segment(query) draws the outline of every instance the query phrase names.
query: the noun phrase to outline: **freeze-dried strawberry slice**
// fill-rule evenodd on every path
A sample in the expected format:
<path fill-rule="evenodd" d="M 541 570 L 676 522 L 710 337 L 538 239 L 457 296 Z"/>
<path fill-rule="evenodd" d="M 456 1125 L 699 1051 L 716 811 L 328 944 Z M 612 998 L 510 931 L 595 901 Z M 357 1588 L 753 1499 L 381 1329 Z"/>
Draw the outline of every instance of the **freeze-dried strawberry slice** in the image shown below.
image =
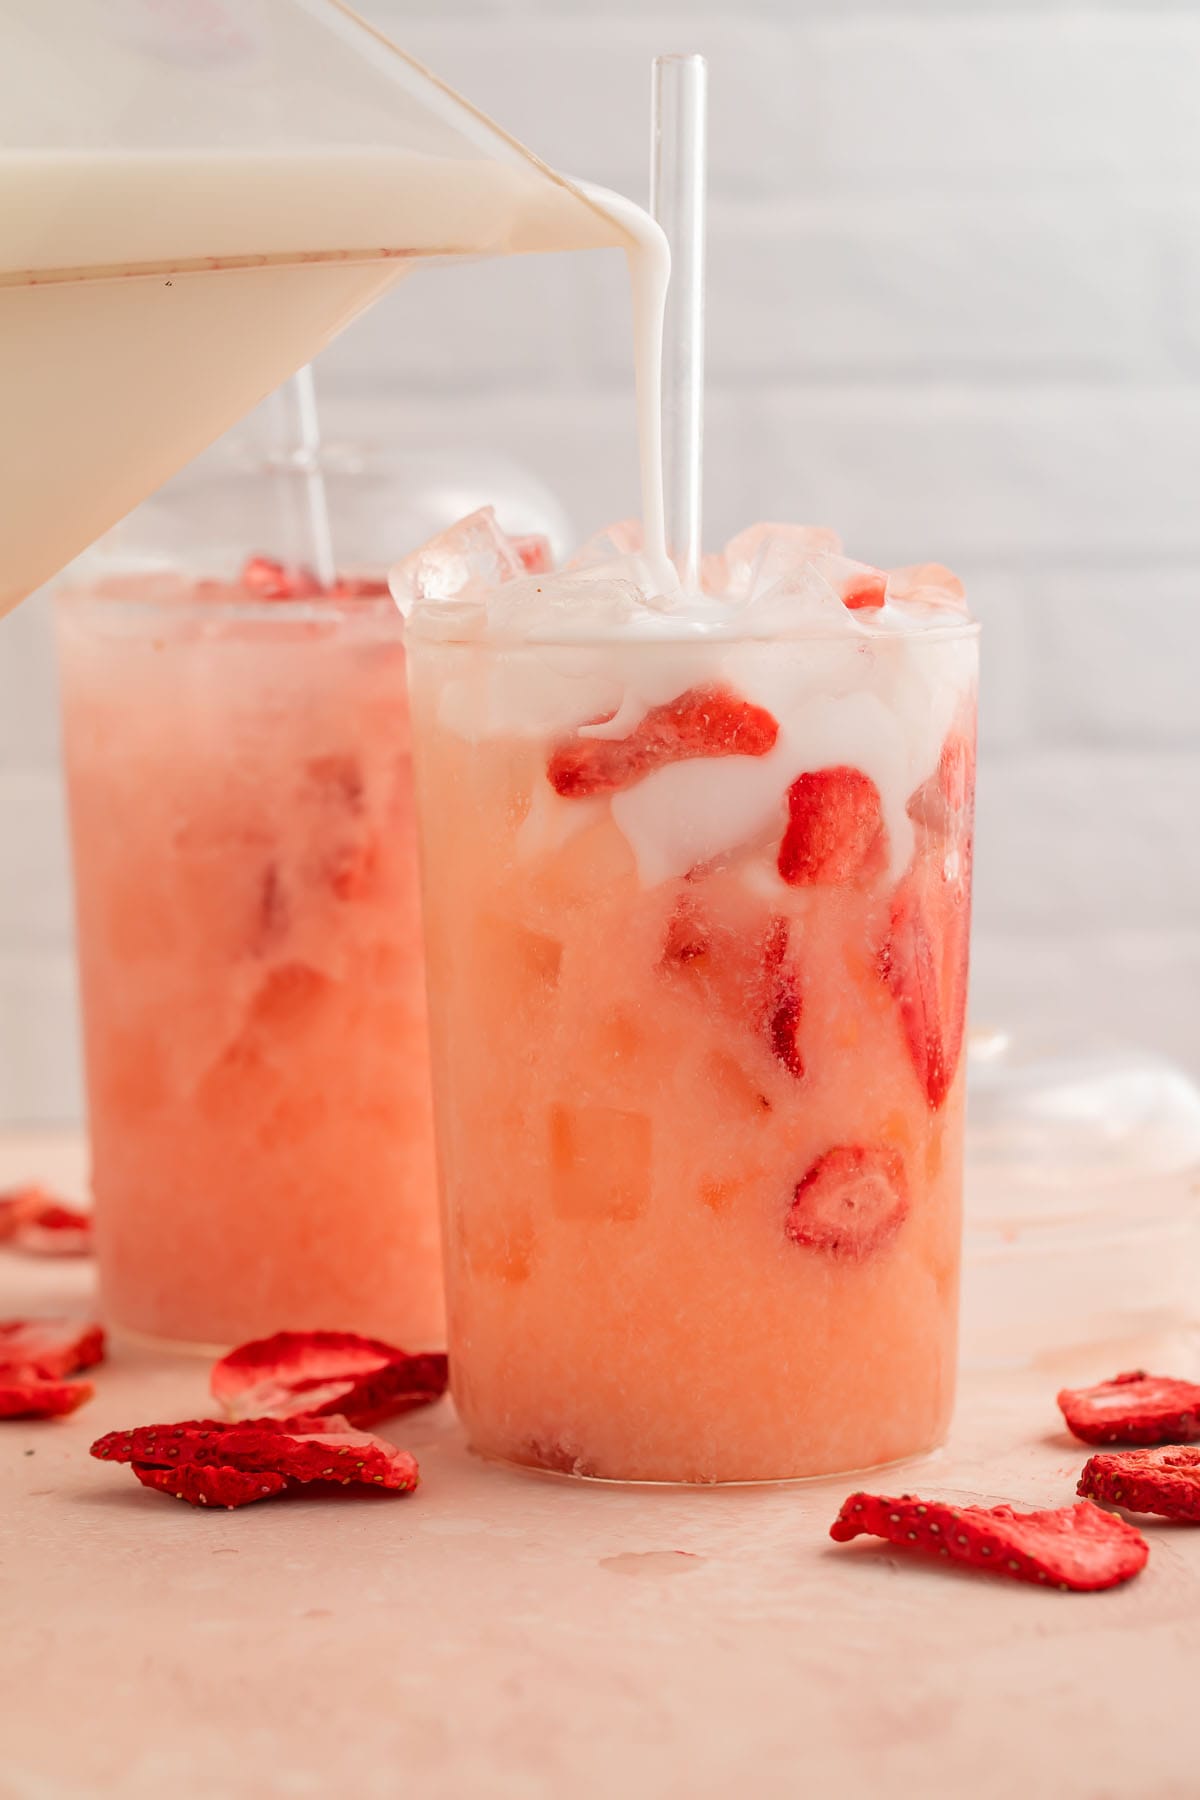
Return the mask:
<path fill-rule="evenodd" d="M 822 1251 L 839 1258 L 862 1260 L 880 1249 L 897 1234 L 910 1208 L 903 1159 L 891 1148 L 847 1145 L 831 1148 L 814 1162 L 797 1186 L 785 1223 L 785 1234 L 796 1244 Z"/>
<path fill-rule="evenodd" d="M 1085 1465 L 1078 1484 L 1078 1494 L 1117 1505 L 1133 1512 L 1153 1514 L 1172 1519 L 1200 1523 L 1200 1446 L 1175 1445 L 1168 1447 L 1102 1453 L 1092 1456 Z"/>
<path fill-rule="evenodd" d="M 779 725 L 770 713 L 723 687 L 692 688 L 669 703 L 652 708 L 625 739 L 573 738 L 559 745 L 548 760 L 547 773 L 550 783 L 561 797 L 580 797 L 623 789 L 665 764 L 702 757 L 763 756 L 775 746 Z"/>
<path fill-rule="evenodd" d="M 324 1482 L 378 1486 L 390 1491 L 410 1491 L 418 1482 L 416 1461 L 404 1451 L 370 1434 L 353 1430 L 297 1431 L 281 1420 L 258 1420 L 235 1424 L 202 1420 L 137 1428 L 131 1431 L 108 1433 L 93 1444 L 91 1454 L 100 1460 L 135 1463 L 149 1468 L 226 1467 L 252 1473 L 271 1472 L 297 1483 Z"/>
<path fill-rule="evenodd" d="M 30 1184 L 0 1193 L 0 1239 L 25 1252 L 44 1255 L 88 1255 L 92 1249 L 92 1216 L 90 1212 L 58 1199 L 36 1184 Z"/>
<path fill-rule="evenodd" d="M 805 1072 L 799 1037 L 803 1008 L 803 1001 L 798 975 L 786 961 L 790 934 L 788 920 L 777 918 L 772 921 L 764 952 L 764 972 L 767 989 L 765 1004 L 766 1031 L 773 1054 L 796 1079 L 801 1079 Z"/>
<path fill-rule="evenodd" d="M 266 1499 L 285 1491 L 288 1486 L 287 1477 L 271 1471 L 248 1472 L 229 1466 L 191 1464 L 167 1468 L 133 1463 L 133 1472 L 142 1485 L 167 1493 L 194 1506 L 223 1507 L 230 1510 Z"/>
<path fill-rule="evenodd" d="M 898 1546 L 929 1552 L 997 1575 L 1077 1591 L 1103 1590 L 1129 1580 L 1145 1566 L 1150 1548 L 1135 1527 L 1086 1501 L 1057 1509 L 1020 1512 L 1005 1504 L 995 1507 L 956 1506 L 906 1495 L 895 1498 L 856 1492 L 844 1502 L 829 1534 L 841 1543 L 863 1534 L 878 1536 Z"/>
<path fill-rule="evenodd" d="M 694 990 L 709 1010 L 716 1006 L 733 1022 L 766 1040 L 775 1056 L 797 1080 L 805 1073 L 799 1039 L 803 1005 L 800 976 L 789 953 L 789 922 L 783 917 L 766 914 L 757 904 L 747 911 L 742 895 L 740 908 L 719 880 L 679 900 L 667 926 L 660 968 Z M 706 904 L 704 891 L 717 891 L 711 905 Z"/>
<path fill-rule="evenodd" d="M 510 545 L 527 573 L 548 573 L 554 564 L 549 540 L 541 534 L 528 534 L 509 538 Z"/>
<path fill-rule="evenodd" d="M 46 1379 L 17 1371 L 0 1371 L 0 1420 L 32 1419 L 65 1416 L 75 1411 L 95 1394 L 94 1386 L 89 1382 Z"/>
<path fill-rule="evenodd" d="M 231 1434 L 253 1431 L 262 1436 L 356 1435 L 354 1428 L 341 1415 L 300 1416 L 289 1419 L 262 1418 L 233 1423 L 224 1420 L 192 1419 L 108 1432 L 92 1444 L 90 1453 L 99 1460 L 140 1463 L 158 1467 L 178 1466 L 190 1462 L 205 1464 L 220 1460 L 220 1449 Z"/>
<path fill-rule="evenodd" d="M 93 1366 L 103 1360 L 105 1353 L 105 1335 L 100 1325 L 59 1318 L 0 1321 L 0 1375 L 17 1373 L 53 1380 Z"/>
<path fill-rule="evenodd" d="M 873 782 L 856 767 L 836 766 L 802 773 L 787 790 L 789 817 L 778 855 L 778 869 L 782 879 L 792 885 L 849 884 L 877 874 L 883 865 L 886 841 L 878 790 Z"/>
<path fill-rule="evenodd" d="M 941 894 L 930 886 L 941 877 L 918 864 L 899 885 L 892 904 L 887 937 L 879 956 L 879 973 L 895 997 L 910 1058 L 931 1108 L 936 1111 L 944 1103 L 957 1071 L 965 1033 L 970 923 L 969 886 L 943 883 Z"/>
<path fill-rule="evenodd" d="M 885 601 L 888 577 L 885 571 L 871 569 L 851 578 L 843 589 L 841 595 L 843 603 L 849 610 L 874 610 L 882 607 Z"/>
<path fill-rule="evenodd" d="M 1071 1432 L 1084 1442 L 1099 1444 L 1119 1443 L 1144 1445 L 1167 1444 L 1200 1438 L 1200 1384 L 1134 1371 L 1120 1373 L 1111 1380 L 1085 1389 L 1063 1389 L 1056 1399 Z"/>
<path fill-rule="evenodd" d="M 233 1418 L 274 1416 L 282 1419 L 300 1412 L 315 1414 L 338 1411 L 359 1427 L 437 1401 L 445 1393 L 448 1382 L 447 1358 L 441 1353 L 410 1354 L 382 1341 L 345 1331 L 284 1332 L 240 1346 L 214 1365 L 209 1384 L 214 1397 Z"/>
<path fill-rule="evenodd" d="M 321 585 L 311 571 L 297 566 L 288 567 L 279 561 L 259 555 L 248 558 L 243 566 L 239 577 L 241 585 L 258 599 L 283 600 L 314 597 L 322 593 Z"/>

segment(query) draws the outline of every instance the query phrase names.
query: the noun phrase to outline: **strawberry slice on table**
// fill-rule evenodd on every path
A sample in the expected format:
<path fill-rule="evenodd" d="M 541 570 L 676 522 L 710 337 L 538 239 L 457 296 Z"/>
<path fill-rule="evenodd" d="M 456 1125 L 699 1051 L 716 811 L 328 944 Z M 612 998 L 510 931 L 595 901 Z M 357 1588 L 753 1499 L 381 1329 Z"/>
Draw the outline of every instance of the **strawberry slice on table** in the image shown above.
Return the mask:
<path fill-rule="evenodd" d="M 100 1325 L 62 1318 L 41 1319 L 0 1321 L 0 1375 L 17 1374 L 54 1380 L 93 1366 L 105 1357 L 105 1334 Z"/>
<path fill-rule="evenodd" d="M 363 1485 L 397 1493 L 411 1492 L 420 1478 L 417 1464 L 409 1454 L 372 1435 L 347 1428 L 344 1420 L 328 1420 L 331 1430 L 310 1430 L 327 1422 L 304 1418 L 293 1423 L 267 1418 L 233 1424 L 212 1420 L 194 1420 L 107 1433 L 92 1445 L 91 1454 L 98 1459 L 132 1464 L 139 1480 L 197 1504 L 208 1504 L 224 1490 L 232 1495 L 215 1503 L 235 1506 L 268 1494 L 250 1492 L 247 1485 L 230 1483 L 229 1472 L 266 1478 L 271 1494 L 310 1484 Z M 146 1471 L 155 1471 L 160 1478 L 147 1482 Z"/>
<path fill-rule="evenodd" d="M 1094 1500 L 1115 1504 L 1131 1512 L 1151 1514 L 1179 1521 L 1200 1523 L 1200 1446 L 1176 1445 L 1172 1446 L 1095 1454 L 1087 1461 L 1078 1484 L 1077 1492 Z"/>
<path fill-rule="evenodd" d="M 0 1193 L 0 1240 L 25 1253 L 36 1255 L 74 1256 L 90 1254 L 93 1248 L 92 1215 L 90 1211 L 61 1200 L 34 1183 Z"/>
<path fill-rule="evenodd" d="M 1057 1403 L 1071 1432 L 1084 1442 L 1099 1444 L 1119 1443 L 1139 1445 L 1169 1444 L 1200 1438 L 1200 1385 L 1137 1370 L 1120 1373 L 1111 1380 L 1083 1389 L 1063 1389 L 1057 1396 Z"/>
<path fill-rule="evenodd" d="M 729 756 L 763 756 L 773 749 L 778 737 L 778 723 L 769 712 L 721 686 L 692 688 L 668 703 L 650 709 L 625 739 L 571 738 L 557 745 L 547 764 L 547 778 L 560 797 L 582 797 L 621 790 L 666 764 L 690 759 Z"/>
<path fill-rule="evenodd" d="M 897 1152 L 888 1147 L 847 1145 L 831 1148 L 813 1163 L 797 1186 L 785 1223 L 785 1233 L 792 1243 L 824 1252 L 839 1259 L 862 1260 L 879 1250 L 898 1233 L 909 1211 L 909 1201 L 903 1161 Z"/>
<path fill-rule="evenodd" d="M 94 1396 L 95 1388 L 90 1382 L 46 1379 L 17 1371 L 0 1371 L 0 1420 L 24 1420 L 53 1418 L 69 1415 Z"/>
<path fill-rule="evenodd" d="M 233 1418 L 341 1413 L 358 1427 L 438 1401 L 448 1386 L 448 1363 L 444 1353 L 409 1353 L 393 1345 L 348 1331 L 283 1332 L 241 1346 L 214 1364 L 209 1384 L 214 1397 Z"/>
<path fill-rule="evenodd" d="M 266 1499 L 285 1491 L 288 1486 L 287 1477 L 272 1471 L 248 1472 L 228 1466 L 189 1465 L 166 1468 L 134 1463 L 133 1472 L 142 1485 L 171 1495 L 194 1506 L 223 1507 L 230 1510 Z"/>
<path fill-rule="evenodd" d="M 1052 1510 L 1019 1512 L 1007 1504 L 994 1507 L 956 1506 L 906 1495 L 894 1498 L 858 1492 L 848 1496 L 829 1532 L 836 1541 L 845 1542 L 865 1533 L 899 1546 L 936 1555 L 998 1576 L 1076 1591 L 1097 1591 L 1118 1585 L 1138 1574 L 1148 1560 L 1149 1545 L 1133 1526 L 1087 1501 Z"/>
<path fill-rule="evenodd" d="M 802 773 L 787 790 L 788 820 L 778 855 L 778 871 L 783 880 L 793 886 L 824 884 L 847 885 L 879 873 L 886 854 L 886 836 L 878 790 L 873 782 L 858 769 L 841 765 Z"/>

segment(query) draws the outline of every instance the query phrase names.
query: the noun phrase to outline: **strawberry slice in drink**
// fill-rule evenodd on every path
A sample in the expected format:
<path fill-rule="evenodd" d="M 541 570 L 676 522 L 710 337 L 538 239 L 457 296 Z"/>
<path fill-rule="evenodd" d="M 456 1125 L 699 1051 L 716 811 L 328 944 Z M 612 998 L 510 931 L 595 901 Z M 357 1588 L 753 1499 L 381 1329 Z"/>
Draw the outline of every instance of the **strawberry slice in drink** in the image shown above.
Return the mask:
<path fill-rule="evenodd" d="M 913 862 L 893 895 L 887 930 L 878 958 L 879 973 L 894 996 L 911 1061 L 932 1111 L 941 1108 L 955 1080 L 965 1035 L 969 956 L 974 774 L 974 742 L 971 730 L 956 726 L 945 741 L 935 773 L 910 799 L 907 807 L 917 829 Z"/>
<path fill-rule="evenodd" d="M 816 1249 L 839 1259 L 862 1260 L 876 1252 L 897 1235 L 909 1211 L 909 1201 L 903 1161 L 897 1152 L 884 1146 L 839 1145 L 830 1149 L 815 1161 L 798 1184 L 785 1223 L 786 1236 L 796 1245 Z"/>
<path fill-rule="evenodd" d="M 666 764 L 692 759 L 731 756 L 764 756 L 775 747 L 779 725 L 770 713 L 724 687 L 691 688 L 668 703 L 650 709 L 625 739 L 573 737 L 559 744 L 549 759 L 546 776 L 557 793 L 564 797 L 581 797 L 619 791 Z"/>
<path fill-rule="evenodd" d="M 892 903 L 887 937 L 879 957 L 879 972 L 895 998 L 910 1059 L 932 1111 L 941 1108 L 954 1082 L 962 1051 L 966 1019 L 970 910 L 968 889 L 952 889 L 935 875 L 931 881 L 926 870 L 917 867 L 901 884 Z"/>
<path fill-rule="evenodd" d="M 871 779 L 854 767 L 836 766 L 802 773 L 788 788 L 788 822 L 778 855 L 778 871 L 783 880 L 793 886 L 825 884 L 844 885 L 871 878 L 882 870 L 886 853 L 886 836 L 878 790 Z"/>
<path fill-rule="evenodd" d="M 696 891 L 680 899 L 668 925 L 659 967 L 709 1007 L 718 1009 L 733 1025 L 768 1046 L 777 1060 L 798 1080 L 805 1074 L 800 1035 L 803 1013 L 802 983 L 791 949 L 788 919 L 768 913 L 749 901 L 739 883 L 719 875 L 696 884 Z"/>

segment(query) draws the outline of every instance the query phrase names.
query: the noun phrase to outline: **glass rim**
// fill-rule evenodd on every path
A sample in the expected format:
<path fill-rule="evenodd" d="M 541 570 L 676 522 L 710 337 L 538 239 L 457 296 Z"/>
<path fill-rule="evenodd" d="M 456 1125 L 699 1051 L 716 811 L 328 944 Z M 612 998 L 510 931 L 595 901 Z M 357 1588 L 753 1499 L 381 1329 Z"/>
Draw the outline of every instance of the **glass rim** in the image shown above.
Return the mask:
<path fill-rule="evenodd" d="M 58 588 L 51 594 L 55 610 L 67 613 L 94 611 L 113 618 L 124 615 L 131 621 L 214 620 L 260 624 L 334 623 L 339 621 L 375 623 L 394 618 L 399 631 L 405 623 L 391 595 L 358 596 L 310 596 L 302 598 L 258 599 L 246 594 L 197 597 L 181 593 L 173 596 L 107 593 L 82 585 Z"/>
<path fill-rule="evenodd" d="M 740 629 L 719 628 L 649 634 L 633 632 L 536 633 L 527 635 L 510 632 L 423 630 L 409 619 L 403 619 L 405 645 L 500 651 L 527 650 L 647 650 L 760 645 L 764 647 L 792 643 L 837 643 L 857 648 L 896 644 L 943 643 L 979 639 L 983 622 L 969 617 L 951 623 L 877 632 L 852 629 L 793 629 L 756 633 Z"/>

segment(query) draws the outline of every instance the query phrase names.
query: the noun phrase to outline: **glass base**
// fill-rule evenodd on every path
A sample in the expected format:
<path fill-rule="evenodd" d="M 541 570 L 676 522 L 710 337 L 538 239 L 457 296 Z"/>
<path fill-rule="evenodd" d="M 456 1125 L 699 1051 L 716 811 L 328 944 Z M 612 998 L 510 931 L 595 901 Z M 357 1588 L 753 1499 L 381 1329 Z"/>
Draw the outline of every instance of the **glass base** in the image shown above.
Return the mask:
<path fill-rule="evenodd" d="M 113 1344 L 160 1355 L 172 1355 L 190 1359 L 217 1360 L 227 1355 L 232 1346 L 230 1342 L 200 1342 L 189 1340 L 168 1338 L 142 1332 L 124 1325 L 118 1321 L 108 1320 L 105 1325 Z"/>
<path fill-rule="evenodd" d="M 770 1477 L 691 1479 L 604 1476 L 520 1462 L 468 1445 L 470 1452 L 486 1463 L 538 1479 L 598 1487 L 692 1491 L 802 1487 L 835 1482 L 842 1484 L 870 1474 L 922 1464 L 941 1453 L 947 1439 L 943 1438 L 926 1449 L 917 1450 L 895 1459 L 843 1470 L 804 1475 L 786 1475 Z"/>

